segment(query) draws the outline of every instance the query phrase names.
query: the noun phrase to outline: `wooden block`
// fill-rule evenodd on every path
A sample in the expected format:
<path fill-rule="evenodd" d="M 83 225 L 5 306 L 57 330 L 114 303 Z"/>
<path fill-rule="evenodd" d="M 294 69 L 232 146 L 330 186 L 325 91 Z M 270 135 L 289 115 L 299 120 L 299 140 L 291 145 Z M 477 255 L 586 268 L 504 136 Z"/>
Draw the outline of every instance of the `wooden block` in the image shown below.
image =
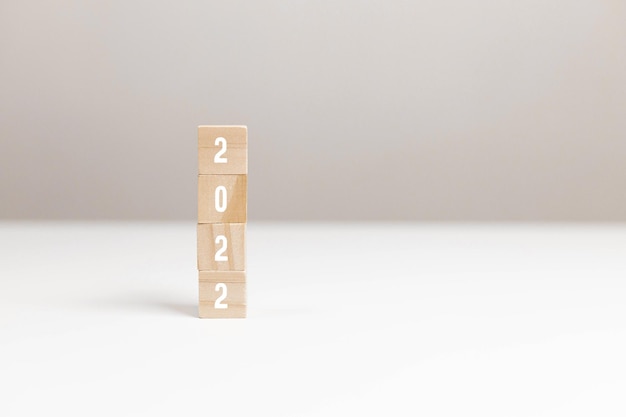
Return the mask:
<path fill-rule="evenodd" d="M 199 271 L 199 318 L 246 318 L 246 274 L 242 271 Z"/>
<path fill-rule="evenodd" d="M 247 126 L 198 126 L 198 144 L 199 174 L 248 174 L 247 159 Z"/>
<path fill-rule="evenodd" d="M 198 223 L 245 223 L 247 220 L 247 175 L 199 175 L 198 180 Z"/>
<path fill-rule="evenodd" d="M 199 224 L 197 227 L 197 243 L 198 269 L 201 271 L 245 271 L 245 237 L 246 223 L 215 223 L 213 224 Z"/>
<path fill-rule="evenodd" d="M 232 305 L 226 310 L 217 310 L 212 308 L 210 304 L 206 304 L 201 302 L 199 305 L 199 318 L 246 318 L 247 314 L 247 309 L 246 305 Z"/>

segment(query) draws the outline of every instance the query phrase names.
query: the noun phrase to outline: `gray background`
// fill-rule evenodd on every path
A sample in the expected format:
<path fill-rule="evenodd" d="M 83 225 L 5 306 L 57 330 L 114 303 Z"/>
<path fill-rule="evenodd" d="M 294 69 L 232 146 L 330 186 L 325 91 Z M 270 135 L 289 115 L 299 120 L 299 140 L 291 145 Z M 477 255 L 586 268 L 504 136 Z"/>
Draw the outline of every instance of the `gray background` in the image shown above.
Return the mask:
<path fill-rule="evenodd" d="M 201 124 L 247 124 L 249 128 L 250 187 L 249 198 L 250 219 L 359 220 L 520 220 L 626 221 L 626 28 L 626 7 L 622 0 L 536 1 L 487 0 L 379 1 L 120 1 L 1 1 L 0 6 L 0 218 L 14 219 L 194 219 L 196 215 L 196 125 Z"/>

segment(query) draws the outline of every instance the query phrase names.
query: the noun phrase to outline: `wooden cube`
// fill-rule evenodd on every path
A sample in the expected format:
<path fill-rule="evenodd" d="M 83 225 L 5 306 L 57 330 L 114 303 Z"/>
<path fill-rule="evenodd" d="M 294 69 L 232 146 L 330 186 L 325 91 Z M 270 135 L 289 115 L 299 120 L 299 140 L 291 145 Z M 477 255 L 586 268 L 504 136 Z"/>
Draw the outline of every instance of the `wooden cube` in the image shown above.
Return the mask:
<path fill-rule="evenodd" d="M 247 175 L 198 175 L 198 223 L 245 223 L 247 220 Z"/>
<path fill-rule="evenodd" d="M 201 271 L 245 271 L 245 239 L 246 223 L 215 223 L 213 224 L 199 224 L 197 227 L 197 243 L 198 269 Z"/>
<path fill-rule="evenodd" d="M 246 318 L 246 274 L 242 271 L 199 271 L 199 318 Z"/>
<path fill-rule="evenodd" d="M 248 174 L 247 159 L 247 126 L 198 126 L 198 142 L 199 174 Z"/>

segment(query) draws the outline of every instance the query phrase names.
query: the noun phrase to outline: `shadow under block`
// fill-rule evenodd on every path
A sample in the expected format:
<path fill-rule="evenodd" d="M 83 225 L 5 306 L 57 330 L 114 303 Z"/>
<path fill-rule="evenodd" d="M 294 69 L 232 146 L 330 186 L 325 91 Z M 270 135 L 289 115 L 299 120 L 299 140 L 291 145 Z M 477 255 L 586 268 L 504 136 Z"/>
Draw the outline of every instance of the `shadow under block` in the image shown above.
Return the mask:
<path fill-rule="evenodd" d="M 245 271 L 245 239 L 246 223 L 217 223 L 215 224 L 199 224 L 197 227 L 197 242 L 198 270 L 203 271 Z"/>
<path fill-rule="evenodd" d="M 199 174 L 248 174 L 247 151 L 247 126 L 198 126 L 198 142 Z"/>
<path fill-rule="evenodd" d="M 246 223 L 247 219 L 247 175 L 198 175 L 198 223 Z"/>
<path fill-rule="evenodd" d="M 199 271 L 199 318 L 246 318 L 246 273 L 242 271 Z"/>

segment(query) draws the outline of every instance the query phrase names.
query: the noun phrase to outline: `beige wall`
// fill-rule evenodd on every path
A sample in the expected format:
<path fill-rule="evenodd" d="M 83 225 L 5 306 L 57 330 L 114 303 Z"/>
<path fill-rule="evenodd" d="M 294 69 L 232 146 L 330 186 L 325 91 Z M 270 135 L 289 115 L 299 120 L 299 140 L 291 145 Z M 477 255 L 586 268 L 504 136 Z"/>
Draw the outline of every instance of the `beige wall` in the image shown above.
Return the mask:
<path fill-rule="evenodd" d="M 291 1 L 122 1 L 85 2 L 67 1 L 5 1 L 0 4 L 0 218 L 47 218 L 194 219 L 196 176 L 196 124 L 248 124 L 250 133 L 250 220 L 272 219 L 559 220 L 626 220 L 626 8 L 622 0 L 573 0 Z"/>

